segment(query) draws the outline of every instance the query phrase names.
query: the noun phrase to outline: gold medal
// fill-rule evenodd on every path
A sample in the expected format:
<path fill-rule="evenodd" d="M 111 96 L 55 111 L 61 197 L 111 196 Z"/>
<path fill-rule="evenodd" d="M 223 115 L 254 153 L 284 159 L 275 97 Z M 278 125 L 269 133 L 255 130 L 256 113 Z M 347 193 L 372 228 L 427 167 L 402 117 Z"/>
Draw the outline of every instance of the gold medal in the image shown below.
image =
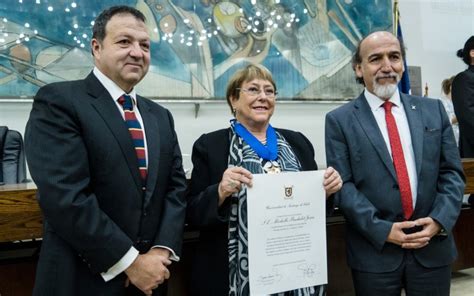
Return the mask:
<path fill-rule="evenodd" d="M 266 161 L 266 162 L 263 166 L 263 170 L 268 174 L 276 174 L 281 172 L 281 168 L 278 162 L 276 161 Z"/>

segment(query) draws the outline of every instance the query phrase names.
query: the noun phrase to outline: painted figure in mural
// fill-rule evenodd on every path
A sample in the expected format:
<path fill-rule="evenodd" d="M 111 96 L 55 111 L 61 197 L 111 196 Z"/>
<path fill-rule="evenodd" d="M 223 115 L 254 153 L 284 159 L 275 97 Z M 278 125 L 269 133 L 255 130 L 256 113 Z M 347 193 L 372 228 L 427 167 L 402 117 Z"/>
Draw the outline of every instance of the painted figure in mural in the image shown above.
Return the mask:
<path fill-rule="evenodd" d="M 474 36 L 472 36 L 466 41 L 463 49 L 458 50 L 457 54 L 468 67 L 466 70 L 456 75 L 452 85 L 452 94 L 454 110 L 458 119 L 460 136 L 459 141 L 459 149 L 462 158 L 474 158 L 474 75 Z M 467 201 L 472 205 L 474 205 L 474 194 L 471 195 Z"/>
<path fill-rule="evenodd" d="M 275 83 L 269 70 L 260 65 L 251 64 L 236 72 L 229 82 L 226 93 L 227 101 L 235 119 L 231 121 L 230 127 L 202 135 L 194 144 L 192 154 L 193 170 L 188 195 L 188 206 L 187 215 L 189 224 L 200 229 L 200 239 L 193 259 L 191 295 L 249 295 L 248 266 L 245 259 L 248 255 L 247 244 L 247 213 L 236 209 L 246 205 L 246 187 L 252 185 L 252 174 L 273 173 L 284 171 L 301 171 L 318 169 L 314 159 L 314 150 L 312 145 L 303 134 L 289 130 L 274 128 L 269 124 L 274 110 L 277 91 Z M 328 168 L 325 174 L 324 187 L 328 196 L 340 189 L 342 182 L 340 176 L 333 168 Z M 283 295 L 323 295 L 326 289 L 322 286 L 289 291 Z M 239 228 L 235 225 L 246 225 Z"/>
<path fill-rule="evenodd" d="M 185 179 L 180 151 L 172 117 L 169 111 L 136 93 L 135 86 L 147 73 L 150 60 L 150 43 L 144 15 L 136 9 L 126 6 L 116 6 L 103 11 L 95 21 L 91 45 L 95 68 L 84 80 L 54 83 L 44 86 L 36 94 L 25 134 L 27 160 L 31 174 L 38 188 L 38 200 L 44 216 L 43 241 L 36 276 L 34 295 L 144 295 L 164 295 L 166 288 L 162 283 L 170 276 L 168 268 L 172 260 L 179 260 L 185 213 Z"/>
<path fill-rule="evenodd" d="M 405 55 L 404 48 L 392 33 L 377 31 L 361 40 L 353 59 L 353 65 L 357 80 L 364 84 L 365 89 L 359 97 L 326 115 L 326 150 L 328 163 L 340 172 L 344 183 L 340 192 L 336 193 L 335 202 L 343 213 L 347 222 L 347 260 L 352 272 L 356 295 L 400 295 L 403 288 L 407 295 L 449 295 L 452 263 L 456 256 L 456 249 L 451 231 L 459 215 L 464 187 L 464 178 L 458 151 L 448 118 L 440 100 L 429 100 L 399 93 L 397 85 L 404 71 L 403 60 Z"/>

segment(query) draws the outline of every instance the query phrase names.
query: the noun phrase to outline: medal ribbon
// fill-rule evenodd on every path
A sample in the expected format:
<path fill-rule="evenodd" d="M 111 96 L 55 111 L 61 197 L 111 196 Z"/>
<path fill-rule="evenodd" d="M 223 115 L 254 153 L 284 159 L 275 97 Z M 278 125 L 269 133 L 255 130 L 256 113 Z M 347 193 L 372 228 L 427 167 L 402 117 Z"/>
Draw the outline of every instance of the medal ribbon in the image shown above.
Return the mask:
<path fill-rule="evenodd" d="M 276 160 L 278 155 L 277 152 L 277 142 L 276 133 L 272 126 L 269 124 L 266 132 L 267 142 L 265 146 L 254 136 L 241 124 L 237 121 L 233 120 L 234 128 L 235 132 L 248 143 L 251 148 L 256 152 L 258 156 L 266 160 Z"/>

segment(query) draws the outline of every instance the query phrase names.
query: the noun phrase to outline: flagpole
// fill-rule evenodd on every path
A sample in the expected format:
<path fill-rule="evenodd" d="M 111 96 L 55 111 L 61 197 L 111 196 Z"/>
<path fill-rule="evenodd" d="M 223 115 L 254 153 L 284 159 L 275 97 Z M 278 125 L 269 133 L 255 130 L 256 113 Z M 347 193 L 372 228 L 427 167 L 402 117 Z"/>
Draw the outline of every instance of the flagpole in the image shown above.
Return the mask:
<path fill-rule="evenodd" d="M 400 45 L 403 45 L 403 38 L 401 30 L 400 18 L 399 7 L 399 0 L 394 0 L 393 7 L 393 16 L 394 20 L 393 25 L 393 34 L 399 39 L 400 43 Z M 403 74 L 399 83 L 399 88 L 401 92 L 409 94 L 411 92 L 410 87 L 410 85 L 408 73 L 408 67 L 406 61 L 406 57 L 403 57 L 403 62 L 405 70 Z"/>
<path fill-rule="evenodd" d="M 393 33 L 396 37 L 398 28 L 399 15 L 398 4 L 398 0 L 394 0 L 393 13 Z"/>

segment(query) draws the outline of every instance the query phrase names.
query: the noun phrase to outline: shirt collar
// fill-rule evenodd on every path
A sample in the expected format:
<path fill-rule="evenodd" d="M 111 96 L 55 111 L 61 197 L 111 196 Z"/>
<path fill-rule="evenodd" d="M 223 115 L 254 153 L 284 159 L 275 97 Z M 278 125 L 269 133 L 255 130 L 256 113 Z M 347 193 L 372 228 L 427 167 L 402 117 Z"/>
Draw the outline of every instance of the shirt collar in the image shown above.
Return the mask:
<path fill-rule="evenodd" d="M 96 67 L 94 67 L 93 72 L 97 79 L 101 82 L 104 87 L 109 93 L 114 101 L 115 101 L 119 98 L 125 93 L 117 84 L 104 74 Z M 134 88 L 133 88 L 131 92 L 127 94 L 132 98 L 132 100 L 134 105 L 136 105 L 136 92 Z"/>
<path fill-rule="evenodd" d="M 367 90 L 367 88 L 365 88 L 364 93 L 364 95 L 372 111 L 375 111 L 382 107 L 382 105 L 385 101 L 381 99 Z M 400 94 L 397 88 L 393 95 L 392 96 L 389 100 L 391 102 L 396 106 L 400 108 L 401 104 Z"/>

